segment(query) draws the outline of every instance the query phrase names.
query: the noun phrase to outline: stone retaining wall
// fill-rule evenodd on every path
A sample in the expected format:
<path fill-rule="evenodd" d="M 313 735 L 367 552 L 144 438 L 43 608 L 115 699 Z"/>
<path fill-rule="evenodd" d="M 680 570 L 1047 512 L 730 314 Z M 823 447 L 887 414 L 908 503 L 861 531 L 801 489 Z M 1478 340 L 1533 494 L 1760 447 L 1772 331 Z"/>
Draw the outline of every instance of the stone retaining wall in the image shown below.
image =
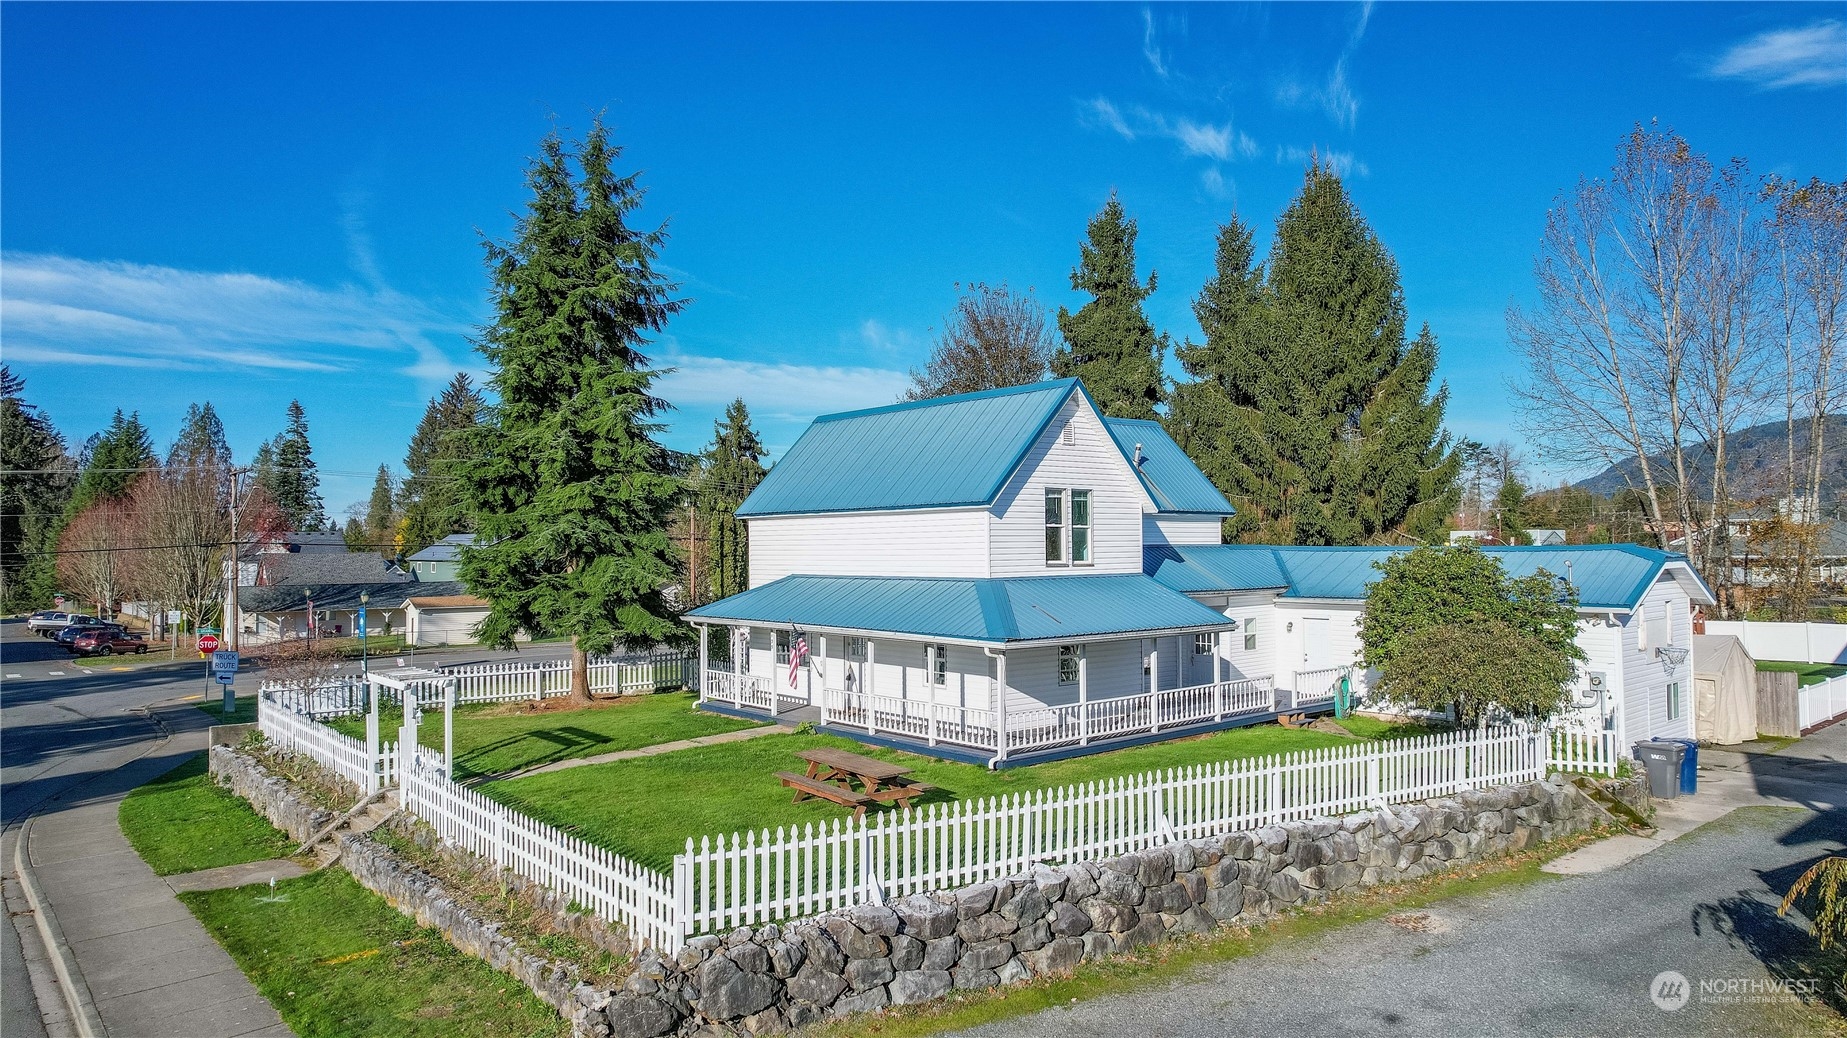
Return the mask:
<path fill-rule="evenodd" d="M 1101 862 L 1037 868 L 1025 874 L 942 893 L 913 895 L 886 905 L 866 905 L 798 922 L 695 938 L 671 961 L 645 950 L 621 990 L 598 993 L 582 990 L 572 1022 L 580 1034 L 621 1038 L 772 1032 L 826 1018 L 933 1000 L 960 988 L 987 988 L 1069 970 L 1083 961 L 1132 950 L 1170 935 L 1205 932 L 1225 923 L 1258 921 L 1280 911 L 1372 885 L 1415 878 L 1526 848 L 1593 825 L 1599 814 L 1580 794 L 1561 785 L 1535 782 L 1329 819 L 1306 820 L 1157 848 Z"/>
<path fill-rule="evenodd" d="M 247 800 L 257 812 L 298 842 L 306 841 L 339 817 L 333 812 L 313 804 L 296 793 L 293 786 L 285 780 L 273 775 L 255 758 L 228 745 L 214 745 L 208 751 L 208 772 L 215 782 Z"/>

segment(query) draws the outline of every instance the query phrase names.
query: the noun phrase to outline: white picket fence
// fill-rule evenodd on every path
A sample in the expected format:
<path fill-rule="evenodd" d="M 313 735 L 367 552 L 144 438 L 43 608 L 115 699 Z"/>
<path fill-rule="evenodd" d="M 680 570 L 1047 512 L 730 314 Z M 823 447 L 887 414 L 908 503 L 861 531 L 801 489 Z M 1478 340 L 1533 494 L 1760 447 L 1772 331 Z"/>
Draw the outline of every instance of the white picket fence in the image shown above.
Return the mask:
<path fill-rule="evenodd" d="M 571 663 L 568 659 L 530 662 L 521 661 L 439 667 L 436 672 L 458 680 L 457 703 L 474 703 L 546 698 L 570 693 Z M 693 653 L 674 650 L 659 650 L 647 653 L 591 657 L 587 670 L 592 695 L 625 695 L 644 694 L 674 688 L 696 688 L 697 656 Z M 430 698 L 440 702 L 441 687 L 431 686 Z M 424 700 L 424 691 L 419 689 L 419 700 Z"/>
<path fill-rule="evenodd" d="M 1802 686 L 1798 689 L 1798 709 L 1799 727 L 1804 730 L 1847 713 L 1847 674 L 1831 678 L 1821 683 Z"/>
<path fill-rule="evenodd" d="M 568 896 L 631 932 L 636 940 L 672 953 L 690 936 L 1018 873 L 1037 863 L 1061 863 L 1112 856 L 1181 839 L 1206 837 L 1292 819 L 1332 815 L 1543 777 L 1550 770 L 1615 772 L 1613 735 L 1515 726 L 1344 746 L 1154 772 L 1046 790 L 881 813 L 866 819 L 690 839 L 667 876 L 570 835 L 451 782 L 443 754 L 421 747 L 400 763 L 399 746 L 416 746 L 416 730 L 407 725 L 394 743 L 351 739 L 291 709 L 285 697 L 265 692 L 259 699 L 259 725 L 270 740 L 314 758 L 370 791 L 396 781 L 406 810 L 431 825 L 444 841 Z"/>

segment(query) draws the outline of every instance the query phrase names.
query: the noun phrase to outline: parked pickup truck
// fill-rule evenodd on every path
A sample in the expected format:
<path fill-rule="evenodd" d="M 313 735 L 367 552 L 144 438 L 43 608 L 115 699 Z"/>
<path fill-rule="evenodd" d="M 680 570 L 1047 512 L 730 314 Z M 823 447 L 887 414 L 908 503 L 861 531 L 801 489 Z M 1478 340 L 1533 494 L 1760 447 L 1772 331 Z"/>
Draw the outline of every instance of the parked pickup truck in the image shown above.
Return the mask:
<path fill-rule="evenodd" d="M 107 656 L 119 653 L 146 654 L 150 645 L 141 635 L 127 632 L 118 628 L 100 628 L 77 635 L 71 644 L 71 651 L 79 657 L 96 656 Z"/>
<path fill-rule="evenodd" d="M 100 622 L 97 618 L 83 614 L 60 611 L 40 611 L 31 615 L 27 622 L 28 629 L 45 637 L 49 637 L 71 624 L 95 624 Z"/>

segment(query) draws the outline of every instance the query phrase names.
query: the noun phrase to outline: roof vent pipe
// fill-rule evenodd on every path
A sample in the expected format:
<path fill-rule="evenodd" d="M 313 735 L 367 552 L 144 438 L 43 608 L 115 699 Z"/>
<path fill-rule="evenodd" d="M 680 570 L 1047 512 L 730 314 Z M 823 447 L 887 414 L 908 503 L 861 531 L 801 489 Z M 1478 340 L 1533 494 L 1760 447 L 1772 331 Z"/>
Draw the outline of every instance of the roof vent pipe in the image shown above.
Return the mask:
<path fill-rule="evenodd" d="M 1138 469 L 1142 466 L 1144 458 L 1143 453 L 1143 447 L 1141 443 L 1136 443 L 1134 450 L 1134 464 Z"/>

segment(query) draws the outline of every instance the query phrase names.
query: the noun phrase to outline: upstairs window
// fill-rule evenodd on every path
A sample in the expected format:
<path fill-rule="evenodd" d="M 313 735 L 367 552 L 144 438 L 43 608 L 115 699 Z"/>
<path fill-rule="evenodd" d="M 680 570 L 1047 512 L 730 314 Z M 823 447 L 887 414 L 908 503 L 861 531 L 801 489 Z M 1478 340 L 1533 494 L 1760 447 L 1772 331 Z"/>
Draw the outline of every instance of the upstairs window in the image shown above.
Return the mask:
<path fill-rule="evenodd" d="M 1079 675 L 1079 647 L 1074 645 L 1063 645 L 1058 648 L 1058 682 L 1062 685 L 1074 685 L 1078 683 Z"/>
<path fill-rule="evenodd" d="M 1090 565 L 1093 558 L 1092 527 L 1092 491 L 1085 489 L 1048 488 L 1044 491 L 1045 509 L 1045 539 L 1047 564 L 1069 563 L 1079 565 Z"/>
<path fill-rule="evenodd" d="M 1065 521 L 1064 492 L 1059 489 L 1047 488 L 1044 493 L 1045 507 L 1045 542 L 1046 562 L 1051 563 L 1060 563 L 1065 560 L 1064 547 L 1064 525 Z"/>
<path fill-rule="evenodd" d="M 1258 649 L 1258 636 L 1255 629 L 1256 618 L 1247 618 L 1243 623 L 1244 638 L 1243 643 L 1245 651 L 1254 651 Z"/>

